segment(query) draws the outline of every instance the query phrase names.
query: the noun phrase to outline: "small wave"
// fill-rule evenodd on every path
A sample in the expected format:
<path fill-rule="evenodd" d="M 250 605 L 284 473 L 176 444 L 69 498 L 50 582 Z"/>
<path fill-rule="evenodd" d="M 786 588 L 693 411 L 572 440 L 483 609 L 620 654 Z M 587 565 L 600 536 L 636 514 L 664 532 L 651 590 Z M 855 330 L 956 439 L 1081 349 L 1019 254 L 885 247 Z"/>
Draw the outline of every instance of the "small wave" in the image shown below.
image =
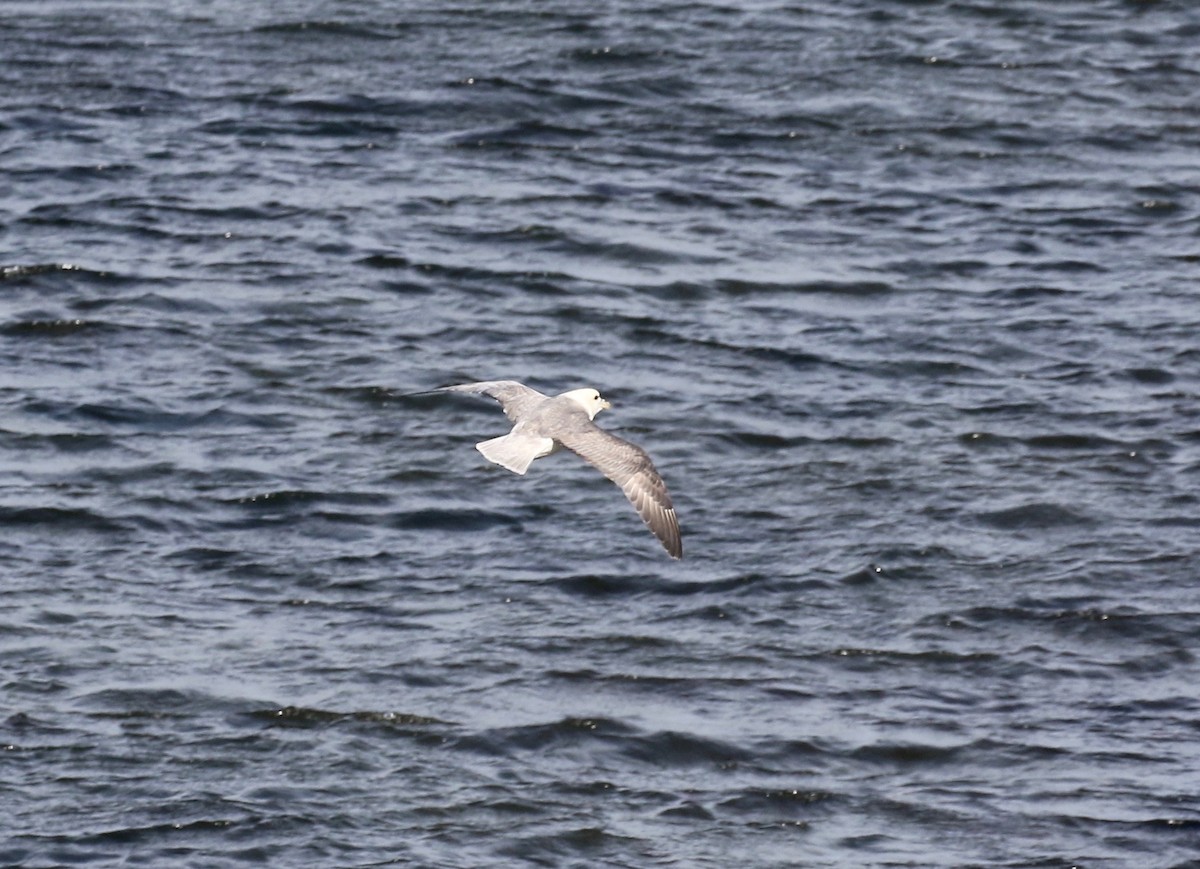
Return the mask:
<path fill-rule="evenodd" d="M 40 526 L 67 531 L 89 531 L 109 533 L 125 530 L 123 525 L 110 518 L 82 508 L 34 507 L 0 507 L 0 527 L 7 526 L 17 527 L 30 526 Z"/>
<path fill-rule="evenodd" d="M 65 274 L 85 279 L 90 282 L 109 282 L 118 278 L 112 272 L 92 270 L 76 264 L 56 263 L 20 264 L 0 266 L 0 281 L 18 282 L 42 276 L 51 276 Z"/>
<path fill-rule="evenodd" d="M 1102 599 L 1081 597 L 1076 599 L 1023 600 L 1016 606 L 975 607 L 946 617 L 965 625 L 1033 624 L 1050 628 L 1057 634 L 1096 641 L 1124 644 L 1140 640 L 1151 645 L 1152 653 L 1148 659 L 1131 656 L 1125 664 L 1135 669 L 1141 669 L 1151 663 L 1164 668 L 1177 665 L 1189 665 L 1195 658 L 1181 639 L 1194 633 L 1189 616 L 1175 613 L 1144 613 L 1121 607 L 1104 606 Z"/>
<path fill-rule="evenodd" d="M 622 743 L 637 730 L 619 721 L 603 718 L 565 718 L 554 722 L 485 730 L 462 736 L 455 743 L 456 748 L 500 757 L 526 751 L 547 752 L 585 745 L 599 745 L 614 742 Z"/>
<path fill-rule="evenodd" d="M 540 865 L 608 865 L 603 856 L 616 849 L 626 849 L 639 839 L 620 835 L 598 827 L 577 827 L 553 833 L 519 836 L 501 842 L 497 849 L 497 854 L 507 859 L 513 865 L 532 863 Z M 528 812 L 529 808 L 522 806 L 522 810 Z M 586 862 L 579 863 L 580 858 Z"/>
<path fill-rule="evenodd" d="M 786 436 L 768 432 L 734 431 L 717 435 L 717 440 L 734 446 L 774 452 L 779 450 L 788 449 L 812 443 L 812 439 L 802 436 Z"/>
<path fill-rule="evenodd" d="M 547 148 L 572 148 L 580 141 L 592 135 L 589 131 L 577 128 L 562 126 L 537 120 L 529 120 L 515 123 L 497 128 L 476 130 L 455 135 L 451 141 L 457 147 L 484 149 L 499 147 L 510 148 L 516 146 Z"/>
<path fill-rule="evenodd" d="M 642 594 L 652 590 L 656 582 L 653 578 L 622 574 L 599 575 L 595 574 L 586 574 L 549 580 L 548 584 L 572 595 L 590 598 L 623 597 Z"/>
<path fill-rule="evenodd" d="M 205 570 L 223 570 L 245 558 L 244 552 L 207 546 L 192 546 L 179 549 L 169 553 L 167 559 L 183 561 Z"/>
<path fill-rule="evenodd" d="M 0 328 L 0 333 L 14 338 L 61 338 L 86 333 L 117 331 L 121 328 L 106 322 L 89 319 L 68 318 L 64 319 L 43 319 L 23 320 L 9 323 Z"/>
<path fill-rule="evenodd" d="M 473 532 L 498 527 L 504 527 L 514 530 L 523 530 L 523 523 L 512 515 L 476 509 L 442 509 L 432 508 L 405 512 L 393 516 L 390 523 L 393 527 L 414 530 L 436 530 L 460 532 Z"/>
<path fill-rule="evenodd" d="M 873 583 L 886 577 L 886 572 L 884 568 L 877 564 L 869 564 L 840 577 L 839 581 L 843 584 L 852 586 L 857 585 L 867 585 Z"/>
<path fill-rule="evenodd" d="M 171 431 L 182 430 L 193 431 L 204 428 L 239 428 L 244 427 L 265 430 L 289 428 L 290 424 L 276 415 L 242 413 L 222 407 L 186 412 L 174 412 L 155 406 L 136 406 L 94 403 L 72 404 L 53 404 L 46 402 L 33 402 L 28 409 L 58 418 L 78 417 L 92 424 L 98 422 L 117 427 L 127 427 L 145 431 Z"/>
<path fill-rule="evenodd" d="M 355 264 L 378 270 L 406 270 L 412 268 L 413 263 L 405 257 L 395 254 L 374 254 L 358 259 Z"/>
<path fill-rule="evenodd" d="M 630 338 L 640 344 L 660 348 L 678 347 L 689 356 L 697 350 L 706 353 L 728 354 L 742 358 L 752 365 L 763 362 L 781 365 L 796 370 L 805 370 L 828 362 L 823 357 L 804 351 L 775 347 L 733 344 L 713 339 L 698 339 L 672 333 L 648 322 L 641 322 L 630 330 Z"/>
<path fill-rule="evenodd" d="M 119 444 L 110 435 L 77 432 L 37 433 L 18 433 L 0 430 L 0 436 L 10 445 L 27 449 L 43 447 L 48 447 L 58 452 L 68 454 L 89 452 L 116 448 Z"/>
<path fill-rule="evenodd" d="M 567 718 L 554 722 L 488 730 L 462 737 L 456 744 L 458 748 L 493 755 L 506 756 L 531 751 L 541 754 L 558 751 L 612 752 L 624 758 L 661 767 L 721 766 L 751 759 L 750 753 L 727 742 L 678 731 L 658 731 L 646 733 L 620 721 L 606 718 Z"/>
<path fill-rule="evenodd" d="M 1033 502 L 1009 508 L 975 513 L 976 520 L 984 525 L 1001 530 L 1030 530 L 1093 526 L 1097 521 L 1092 517 L 1054 502 Z"/>
<path fill-rule="evenodd" d="M 76 700 L 94 715 L 139 718 L 147 717 L 151 718 L 183 713 L 210 705 L 214 698 L 195 692 L 166 688 L 104 688 L 81 695 Z"/>
<path fill-rule="evenodd" d="M 351 506 L 378 506 L 390 502 L 390 496 L 375 493 L 363 492 L 330 492 L 300 489 L 292 490 L 284 489 L 231 499 L 228 503 L 265 508 L 278 507 L 286 508 L 316 504 L 333 504 Z"/>
<path fill-rule="evenodd" d="M 418 714 L 389 711 L 384 712 L 365 710 L 346 712 L 306 707 L 286 706 L 276 708 L 252 710 L 246 714 L 249 718 L 274 726 L 303 728 L 327 726 L 350 722 L 376 724 L 388 726 L 416 726 L 447 725 L 446 721 Z"/>
<path fill-rule="evenodd" d="M 62 271 L 78 271 L 79 267 L 65 263 L 44 263 L 42 264 L 0 266 L 0 280 L 11 280 L 41 274 L 52 273 Z"/>
<path fill-rule="evenodd" d="M 714 287 L 721 293 L 735 297 L 786 294 L 807 295 L 822 294 L 855 298 L 870 298 L 891 294 L 895 289 L 892 285 L 879 281 L 847 281 L 821 280 L 790 283 L 780 283 L 725 279 L 714 281 Z"/>
<path fill-rule="evenodd" d="M 754 760 L 754 754 L 729 742 L 678 731 L 659 731 L 623 739 L 620 744 L 620 754 L 629 759 L 662 767 L 684 768 L 698 766 L 714 766 L 723 767 Z"/>
<path fill-rule="evenodd" d="M 1135 367 L 1125 370 L 1125 375 L 1134 382 L 1152 386 L 1162 386 L 1175 382 L 1176 374 L 1163 368 L 1151 367 Z"/>
<path fill-rule="evenodd" d="M 841 795 L 828 791 L 793 788 L 757 789 L 747 789 L 722 800 L 717 806 L 721 813 L 744 814 L 757 818 L 770 817 L 791 819 L 818 814 L 823 815 L 835 809 L 835 805 L 842 802 Z"/>
<path fill-rule="evenodd" d="M 410 29 L 401 22 L 389 24 L 377 23 L 370 25 L 355 22 L 324 19 L 284 22 L 274 22 L 253 27 L 251 32 L 266 35 L 278 34 L 301 37 L 307 40 L 325 37 L 332 37 L 337 39 L 388 40 L 398 39 Z"/>
<path fill-rule="evenodd" d="M 861 747 L 850 753 L 854 758 L 874 764 L 882 764 L 888 767 L 903 766 L 923 766 L 951 764 L 960 759 L 964 754 L 974 756 L 981 745 L 935 745 L 907 742 L 882 742 Z"/>
<path fill-rule="evenodd" d="M 1030 447 L 1038 449 L 1057 450 L 1110 450 L 1118 445 L 1118 442 L 1097 435 L 1068 433 L 1060 433 L 1032 436 L 1024 439 L 1024 443 Z"/>
<path fill-rule="evenodd" d="M 687 597 L 697 595 L 750 595 L 767 591 L 778 592 L 810 587 L 811 579 L 802 584 L 773 575 L 758 573 L 737 574 L 726 578 L 687 581 L 647 575 L 585 573 L 545 580 L 544 584 L 569 594 L 592 598 L 656 595 L 667 597 Z"/>

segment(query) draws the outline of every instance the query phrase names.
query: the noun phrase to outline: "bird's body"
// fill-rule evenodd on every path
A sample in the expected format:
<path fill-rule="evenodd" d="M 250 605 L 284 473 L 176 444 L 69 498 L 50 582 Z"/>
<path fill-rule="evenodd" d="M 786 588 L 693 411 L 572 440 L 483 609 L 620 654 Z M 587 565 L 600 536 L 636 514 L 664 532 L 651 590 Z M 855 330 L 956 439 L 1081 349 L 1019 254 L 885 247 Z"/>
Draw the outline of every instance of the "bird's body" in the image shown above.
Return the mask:
<path fill-rule="evenodd" d="M 598 427 L 592 420 L 598 412 L 611 406 L 594 388 L 576 389 L 554 396 L 548 396 L 516 381 L 485 381 L 445 387 L 438 392 L 460 392 L 485 395 L 496 399 L 514 425 L 510 433 L 476 444 L 477 448 L 488 460 L 522 476 L 534 460 L 564 448 L 574 452 L 619 486 L 671 557 L 682 558 L 682 545 L 677 517 L 665 485 L 649 457 L 641 448 Z"/>

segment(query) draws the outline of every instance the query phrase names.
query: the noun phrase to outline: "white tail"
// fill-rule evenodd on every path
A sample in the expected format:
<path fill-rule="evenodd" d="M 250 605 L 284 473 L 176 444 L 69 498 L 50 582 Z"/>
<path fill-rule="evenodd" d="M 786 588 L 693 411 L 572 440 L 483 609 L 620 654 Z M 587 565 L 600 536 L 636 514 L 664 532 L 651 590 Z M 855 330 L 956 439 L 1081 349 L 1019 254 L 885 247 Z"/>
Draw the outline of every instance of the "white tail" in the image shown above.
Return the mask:
<path fill-rule="evenodd" d="M 519 475 L 524 475 L 534 459 L 549 454 L 555 446 L 553 439 L 511 432 L 506 435 L 478 443 L 476 447 L 485 458 Z"/>

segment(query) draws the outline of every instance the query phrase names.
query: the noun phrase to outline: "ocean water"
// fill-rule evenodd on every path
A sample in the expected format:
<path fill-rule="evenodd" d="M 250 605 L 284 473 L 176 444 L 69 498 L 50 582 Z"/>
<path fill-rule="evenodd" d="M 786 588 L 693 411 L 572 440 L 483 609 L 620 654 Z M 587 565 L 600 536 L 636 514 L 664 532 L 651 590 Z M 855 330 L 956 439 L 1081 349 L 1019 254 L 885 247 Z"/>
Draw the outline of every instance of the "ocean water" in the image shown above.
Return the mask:
<path fill-rule="evenodd" d="M 1104 0 L 713 2 L 89 2 L 0 4 L 0 866 L 1184 867 L 1200 862 L 1200 52 L 1200 9 L 1189 3 Z M 594 385 L 614 404 L 597 422 L 646 448 L 672 489 L 687 556 L 671 562 L 613 485 L 567 453 L 542 459 L 522 478 L 487 463 L 472 446 L 507 429 L 490 401 L 410 393 L 464 380 L 516 378 L 549 392 Z"/>

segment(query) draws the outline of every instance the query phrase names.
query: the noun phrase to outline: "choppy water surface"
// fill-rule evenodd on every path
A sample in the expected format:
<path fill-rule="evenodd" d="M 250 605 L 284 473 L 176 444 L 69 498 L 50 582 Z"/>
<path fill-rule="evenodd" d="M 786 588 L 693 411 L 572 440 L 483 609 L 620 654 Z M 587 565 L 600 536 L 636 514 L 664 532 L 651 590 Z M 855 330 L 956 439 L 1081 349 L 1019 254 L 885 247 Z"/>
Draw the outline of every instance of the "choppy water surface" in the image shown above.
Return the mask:
<path fill-rule="evenodd" d="M 1185 2 L 460 3 L 55 3 L 0 6 L 0 865 L 372 866 L 1183 866 L 1200 857 L 1199 677 L 1200 245 L 1200 10 Z M 594 384 L 616 405 L 599 421 L 650 450 L 676 496 L 688 558 L 671 563 L 615 488 L 570 456 L 547 457 L 524 479 L 485 463 L 471 445 L 504 432 L 504 418 L 487 401 L 403 397 L 442 383 L 504 376 L 552 391 Z"/>

